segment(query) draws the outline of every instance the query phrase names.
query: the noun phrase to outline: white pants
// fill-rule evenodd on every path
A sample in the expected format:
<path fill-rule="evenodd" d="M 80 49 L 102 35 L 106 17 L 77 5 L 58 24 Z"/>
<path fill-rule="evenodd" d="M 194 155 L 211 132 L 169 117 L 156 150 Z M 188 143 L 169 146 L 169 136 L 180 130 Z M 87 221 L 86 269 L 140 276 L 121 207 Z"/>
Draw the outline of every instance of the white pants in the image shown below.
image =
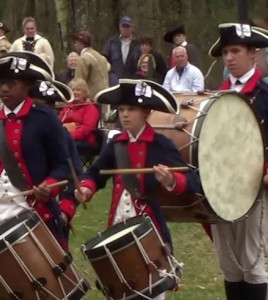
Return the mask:
<path fill-rule="evenodd" d="M 219 260 L 220 267 L 223 273 L 225 280 L 232 282 L 245 281 L 249 283 L 256 284 L 267 283 L 267 275 L 265 261 L 265 256 L 268 243 L 267 232 L 268 224 L 268 214 L 266 193 L 263 193 L 263 197 L 249 216 L 239 222 L 223 224 L 223 223 L 211 225 L 213 240 L 214 244 Z"/>

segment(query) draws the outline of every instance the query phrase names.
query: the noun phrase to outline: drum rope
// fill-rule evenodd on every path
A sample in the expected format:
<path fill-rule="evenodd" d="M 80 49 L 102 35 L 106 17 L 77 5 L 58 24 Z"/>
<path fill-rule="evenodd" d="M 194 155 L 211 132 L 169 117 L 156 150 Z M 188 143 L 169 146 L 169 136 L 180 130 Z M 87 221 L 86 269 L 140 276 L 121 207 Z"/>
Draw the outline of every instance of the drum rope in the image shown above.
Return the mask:
<path fill-rule="evenodd" d="M 0 276 L 0 281 L 7 292 L 15 298 L 13 299 L 21 300 L 17 295 L 13 293 L 13 291 L 1 275 Z"/>
<path fill-rule="evenodd" d="M 180 283 L 180 279 L 182 276 L 184 263 L 178 261 L 171 253 L 169 253 L 167 254 L 167 258 L 169 262 L 169 264 L 173 273 L 173 275 L 168 275 L 172 278 L 175 278 L 178 284 Z M 149 216 L 147 216 L 151 221 L 152 226 L 155 232 L 159 239 L 162 246 L 163 247 L 165 247 L 165 243 L 163 242 L 162 238 L 155 225 Z"/>
<path fill-rule="evenodd" d="M 155 263 L 151 260 L 150 259 L 140 241 L 136 235 L 132 232 L 132 234 L 134 238 L 143 257 L 146 264 L 149 265 L 153 266 L 158 273 L 161 278 L 167 277 L 174 278 L 178 279 L 176 275 L 175 274 L 175 270 L 172 264 L 170 262 L 170 266 L 172 270 L 174 273 L 174 275 L 171 274 L 167 272 L 163 269 L 163 270 L 158 269 L 158 268 Z M 164 243 L 162 244 L 160 239 L 160 242 L 163 248 L 165 246 Z M 168 254 L 166 258 L 168 259 L 170 258 Z M 149 270 L 150 274 L 152 273 Z M 151 287 L 148 288 L 151 290 Z M 153 230 L 154 231 L 155 231 L 154 227 Z M 156 234 L 157 236 L 157 233 Z"/>
<path fill-rule="evenodd" d="M 196 108 L 195 106 L 189 105 L 188 104 L 188 108 L 189 108 L 195 111 L 201 113 L 199 114 L 203 114 L 199 116 L 207 115 L 207 112 L 206 112 L 201 109 Z M 200 102 L 202 102 L 201 100 Z"/>
<path fill-rule="evenodd" d="M 76 287 L 78 282 L 73 281 L 73 280 L 63 272 L 65 271 L 61 269 L 60 266 L 55 263 L 47 251 L 32 231 L 26 226 L 30 235 L 33 239 L 36 244 L 40 249 L 42 253 L 45 257 L 52 268 L 56 267 L 60 268 L 62 272 L 61 276 L 63 277 L 71 283 Z M 64 289 L 63 284 L 59 277 L 57 277 L 61 290 L 65 298 L 67 295 Z M 84 289 L 79 285 L 78 289 L 84 292 Z M 60 249 L 62 250 L 61 247 Z"/>
<path fill-rule="evenodd" d="M 39 283 L 38 282 L 35 277 L 19 256 L 13 248 L 11 244 L 7 241 L 4 239 L 6 245 L 9 250 L 15 259 L 26 275 L 31 283 L 35 282 Z M 43 286 L 40 283 L 40 287 L 48 294 L 53 298 L 56 300 L 61 300 L 61 299 L 52 294 L 52 293 Z M 39 294 L 37 290 L 35 290 L 36 296 L 39 300 Z"/>
<path fill-rule="evenodd" d="M 265 246 L 264 239 L 263 225 L 265 206 L 265 192 L 260 201 L 261 208 L 260 217 L 259 231 L 260 239 L 260 245 L 257 251 L 257 254 L 255 262 L 251 264 L 252 265 L 248 268 L 243 268 L 239 262 L 231 246 L 227 236 L 225 232 L 225 237 L 227 242 L 227 246 L 229 254 L 234 264 L 243 272 L 249 272 L 253 270 L 256 266 L 260 259 L 263 252 Z"/>
<path fill-rule="evenodd" d="M 45 257 L 52 268 L 57 267 L 59 267 L 53 260 L 42 244 L 35 235 L 29 227 L 25 224 L 26 227 L 29 233 L 33 240 L 39 248 L 44 256 Z M 65 297 L 67 296 L 64 289 L 63 285 L 58 276 L 57 279 L 60 286 L 62 292 Z M 47 289 L 45 288 L 44 288 L 45 290 Z M 62 274 L 64 275 L 63 272 Z"/>
<path fill-rule="evenodd" d="M 75 267 L 76 271 L 79 271 L 78 267 L 73 263 L 68 266 L 72 269 L 72 270 L 74 274 L 75 278 L 78 281 L 76 282 L 75 282 L 70 278 L 66 275 L 64 273 L 63 275 L 65 278 L 66 279 L 77 287 L 76 285 L 78 284 L 79 285 L 78 289 L 83 292 L 85 292 L 85 290 L 82 285 L 82 284 L 78 283 L 80 282 L 80 279 L 76 273 L 74 269 Z M 55 237 L 52 233 L 48 228 L 45 223 L 41 218 L 40 221 L 44 226 L 44 227 L 51 238 L 52 239 L 54 240 L 57 245 L 58 243 L 58 242 Z M 66 254 L 64 250 L 63 250 L 60 245 L 59 248 L 63 256 L 67 255 Z"/>
<path fill-rule="evenodd" d="M 148 300 L 152 300 L 152 298 L 148 297 L 147 296 L 132 288 L 126 280 L 120 269 L 113 256 L 109 249 L 108 249 L 106 245 L 104 245 L 104 247 L 105 251 L 113 266 L 120 281 L 126 285 L 128 289 Z"/>
<path fill-rule="evenodd" d="M 195 143 L 199 141 L 199 139 L 195 137 L 194 138 L 196 139 L 178 148 L 179 151 L 183 150 L 183 149 L 188 147 L 189 146 L 190 146 Z"/>

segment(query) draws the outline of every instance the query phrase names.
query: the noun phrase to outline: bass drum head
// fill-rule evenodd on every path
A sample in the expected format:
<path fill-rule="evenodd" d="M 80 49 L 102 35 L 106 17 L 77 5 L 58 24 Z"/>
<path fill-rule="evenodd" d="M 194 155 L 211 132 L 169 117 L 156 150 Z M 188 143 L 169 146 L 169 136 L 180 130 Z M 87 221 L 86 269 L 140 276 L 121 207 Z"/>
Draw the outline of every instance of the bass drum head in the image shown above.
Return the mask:
<path fill-rule="evenodd" d="M 262 182 L 264 161 L 264 152 L 263 139 L 260 125 L 252 109 L 247 101 L 238 94 L 226 92 L 220 95 L 211 103 L 209 103 L 209 109 L 203 120 L 199 136 L 198 151 L 198 163 L 201 182 L 204 193 L 210 205 L 217 215 L 224 220 L 229 221 L 235 221 L 240 219 L 248 213 L 253 206 L 258 196 Z"/>

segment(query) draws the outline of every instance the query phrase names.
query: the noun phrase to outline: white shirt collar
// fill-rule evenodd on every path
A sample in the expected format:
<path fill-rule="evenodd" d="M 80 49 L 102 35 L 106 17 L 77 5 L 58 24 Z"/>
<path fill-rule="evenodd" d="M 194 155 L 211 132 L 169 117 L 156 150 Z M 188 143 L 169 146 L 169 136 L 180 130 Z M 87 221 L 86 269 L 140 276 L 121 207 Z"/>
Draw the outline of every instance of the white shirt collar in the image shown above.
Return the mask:
<path fill-rule="evenodd" d="M 238 79 L 243 85 L 252 77 L 255 72 L 255 67 L 253 67 L 253 68 L 239 78 L 234 77 L 231 73 L 229 76 L 230 80 L 232 85 L 236 85 L 235 84 Z"/>
<path fill-rule="evenodd" d="M 25 100 L 19 104 L 13 111 L 8 108 L 9 107 L 4 106 L 4 112 L 6 116 L 10 113 L 12 113 L 12 112 L 16 114 L 20 111 L 22 107 L 25 102 Z"/>
<path fill-rule="evenodd" d="M 186 42 L 188 41 L 183 41 L 180 46 L 186 47 L 188 43 Z"/>
<path fill-rule="evenodd" d="M 35 34 L 34 39 L 35 40 L 37 40 L 41 38 L 41 35 L 37 34 Z M 24 39 L 26 41 L 27 36 L 25 34 L 23 37 L 23 41 Z"/>
<path fill-rule="evenodd" d="M 129 142 L 134 143 L 132 142 L 136 142 L 143 132 L 146 126 L 146 123 L 141 129 L 136 136 L 135 138 L 129 130 L 127 130 L 127 132 L 129 136 Z"/>

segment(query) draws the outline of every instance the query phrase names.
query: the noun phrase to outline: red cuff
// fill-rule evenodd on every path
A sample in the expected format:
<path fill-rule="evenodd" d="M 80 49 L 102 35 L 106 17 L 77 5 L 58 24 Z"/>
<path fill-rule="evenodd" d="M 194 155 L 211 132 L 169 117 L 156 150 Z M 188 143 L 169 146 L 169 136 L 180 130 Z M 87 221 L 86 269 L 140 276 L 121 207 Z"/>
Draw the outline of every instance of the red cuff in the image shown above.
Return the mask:
<path fill-rule="evenodd" d="M 174 176 L 176 181 L 176 184 L 173 190 L 172 189 L 172 193 L 179 194 L 181 194 L 185 192 L 187 187 L 187 178 L 184 174 L 180 173 L 173 173 Z"/>
<path fill-rule="evenodd" d="M 85 179 L 87 180 L 82 180 L 80 184 L 81 187 L 86 187 L 90 189 L 91 189 L 92 193 L 95 193 L 97 191 L 97 187 L 95 182 L 93 180 Z"/>
<path fill-rule="evenodd" d="M 76 212 L 76 207 L 75 203 L 71 200 L 67 199 L 62 199 L 60 203 L 60 210 L 65 213 L 68 217 L 69 220 L 71 220 Z"/>
<path fill-rule="evenodd" d="M 60 191 L 60 187 L 58 186 L 59 187 L 55 187 L 51 188 L 51 198 L 55 198 L 59 193 Z M 45 183 L 48 185 L 58 182 L 59 181 L 53 178 L 48 178 L 44 180 L 44 184 Z"/>

